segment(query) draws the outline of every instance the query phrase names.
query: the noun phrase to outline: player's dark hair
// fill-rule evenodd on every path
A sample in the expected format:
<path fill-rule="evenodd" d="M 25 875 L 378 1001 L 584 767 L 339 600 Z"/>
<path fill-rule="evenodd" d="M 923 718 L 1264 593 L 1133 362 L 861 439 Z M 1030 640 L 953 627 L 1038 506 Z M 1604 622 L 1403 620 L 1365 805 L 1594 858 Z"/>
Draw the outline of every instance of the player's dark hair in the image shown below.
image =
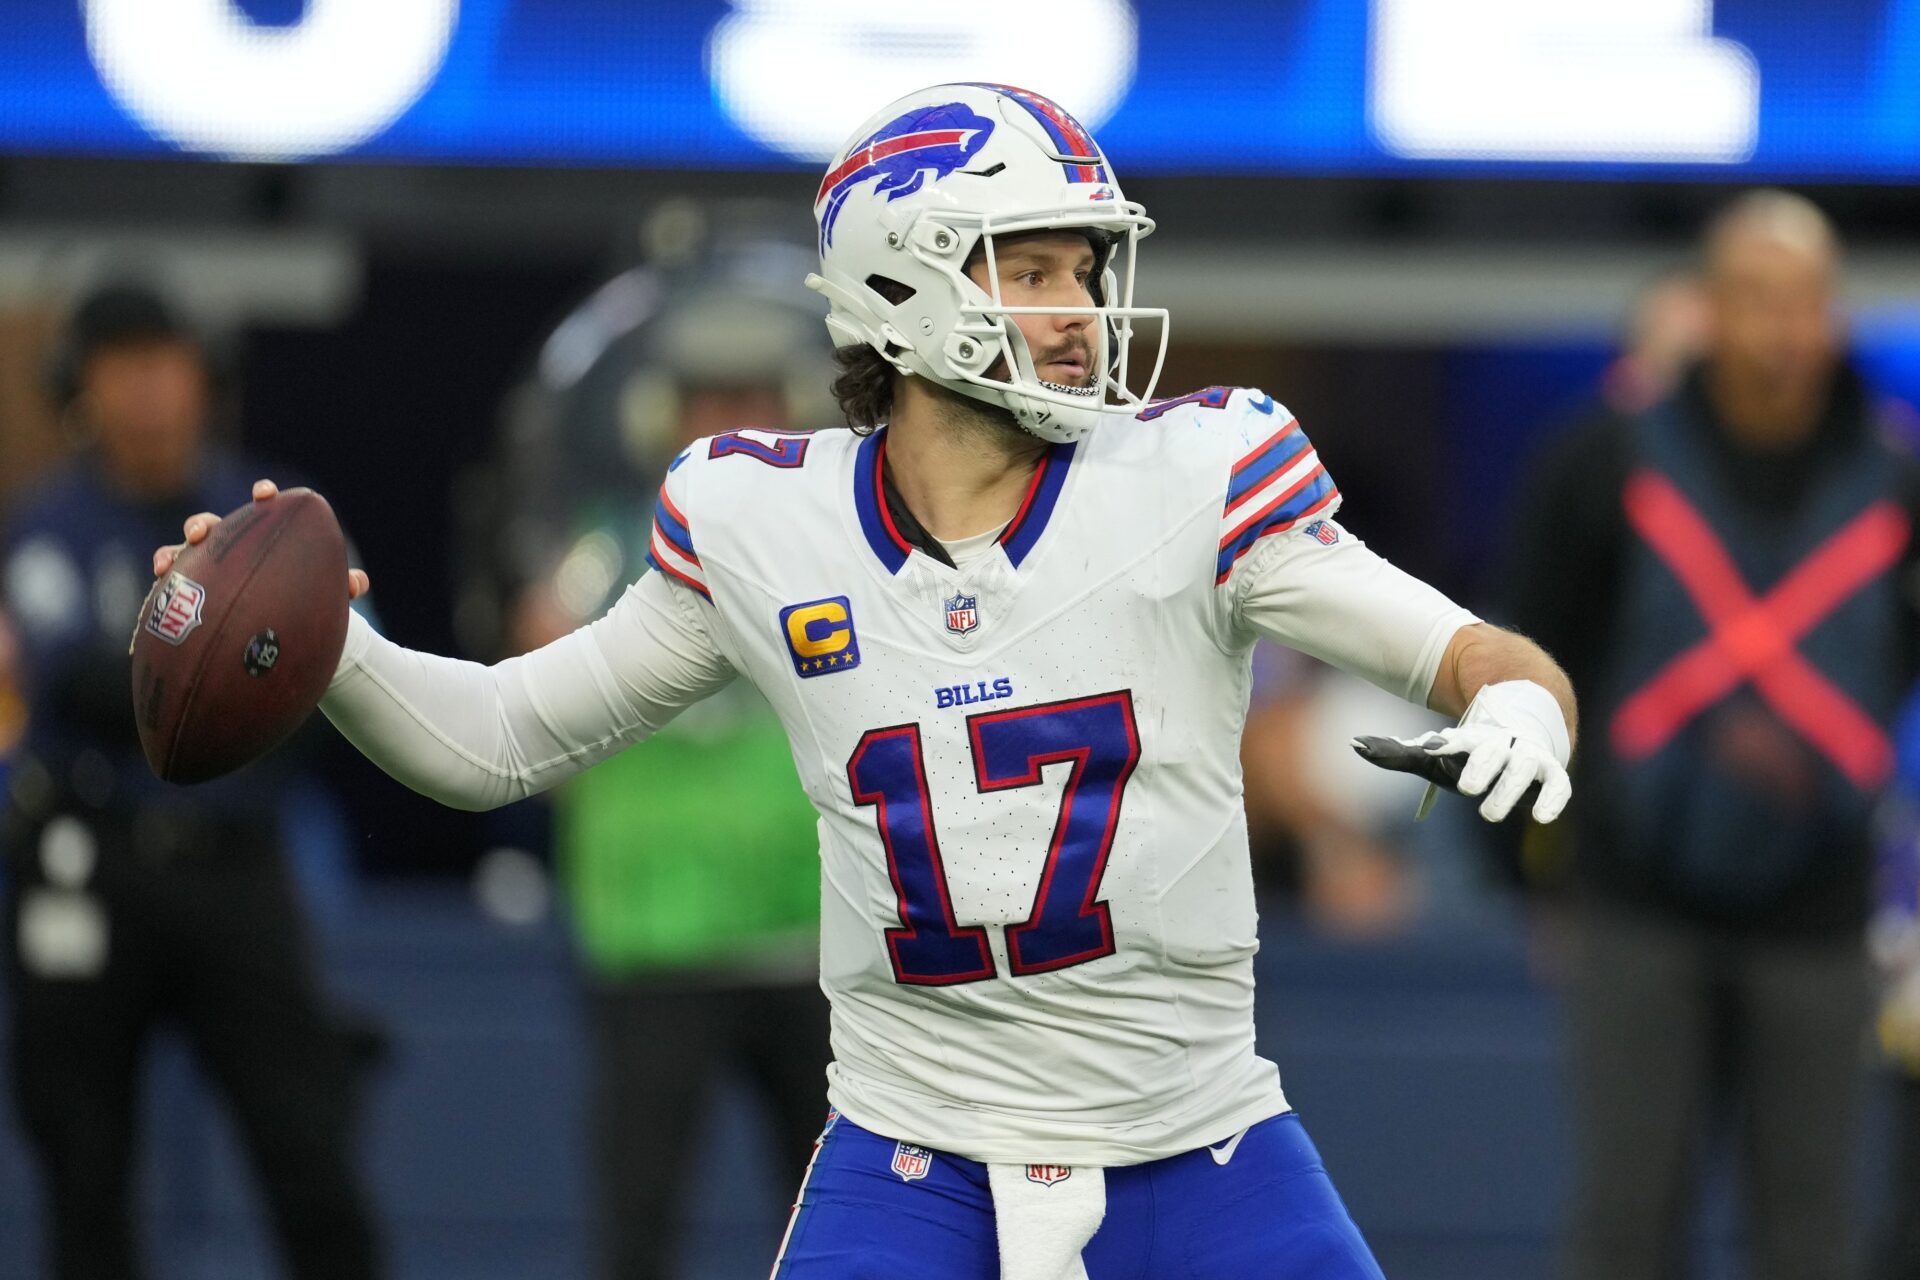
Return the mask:
<path fill-rule="evenodd" d="M 867 345 L 838 348 L 833 354 L 837 372 L 830 387 L 849 425 L 858 435 L 870 434 L 889 419 L 892 411 L 895 369 L 878 351 Z"/>
<path fill-rule="evenodd" d="M 850 427 L 858 434 L 869 435 L 887 421 L 892 411 L 895 369 L 876 349 L 865 345 L 836 348 L 834 357 L 837 371 L 831 389 Z M 878 275 L 870 275 L 866 281 L 867 286 L 891 304 L 897 306 L 911 298 L 915 290 L 902 282 Z"/>

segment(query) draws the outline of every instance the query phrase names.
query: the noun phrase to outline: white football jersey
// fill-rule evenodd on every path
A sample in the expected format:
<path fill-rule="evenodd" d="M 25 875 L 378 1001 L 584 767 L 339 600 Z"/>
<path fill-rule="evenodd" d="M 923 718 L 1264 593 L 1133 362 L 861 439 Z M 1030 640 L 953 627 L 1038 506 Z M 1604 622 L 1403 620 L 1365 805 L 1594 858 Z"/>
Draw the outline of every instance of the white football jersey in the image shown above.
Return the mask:
<path fill-rule="evenodd" d="M 1049 450 L 1023 506 L 991 552 L 955 569 L 907 543 L 890 518 L 880 483 L 887 434 L 739 432 L 700 441 L 674 464 L 660 496 L 650 562 L 699 600 L 716 648 L 763 691 L 786 725 L 801 780 L 819 811 L 823 882 L 821 978 L 832 1004 L 831 1102 L 868 1129 L 981 1161 L 1131 1164 L 1194 1149 L 1286 1109 L 1275 1067 L 1254 1054 L 1252 958 L 1258 944 L 1239 762 L 1253 640 L 1268 633 L 1423 700 L 1448 637 L 1472 616 L 1374 556 L 1332 519 L 1340 497 L 1292 415 L 1261 392 L 1214 387 Z"/>

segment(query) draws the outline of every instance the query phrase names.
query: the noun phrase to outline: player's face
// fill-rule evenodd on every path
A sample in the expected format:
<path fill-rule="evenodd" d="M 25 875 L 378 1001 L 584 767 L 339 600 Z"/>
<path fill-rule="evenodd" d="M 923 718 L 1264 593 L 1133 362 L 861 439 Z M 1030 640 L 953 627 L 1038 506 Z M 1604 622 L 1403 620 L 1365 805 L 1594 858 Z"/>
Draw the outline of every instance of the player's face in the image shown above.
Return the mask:
<path fill-rule="evenodd" d="M 1089 285 L 1097 263 L 1094 252 L 1086 237 L 1072 232 L 1043 232 L 995 241 L 994 248 L 1001 302 L 1009 307 L 1088 307 L 1094 305 Z M 1037 375 L 1046 382 L 1075 387 L 1090 386 L 1094 375 L 1092 317 L 1084 314 L 1026 314 L 1010 317 L 1027 341 Z M 991 291 L 984 254 L 969 267 L 969 276 L 983 289 Z"/>

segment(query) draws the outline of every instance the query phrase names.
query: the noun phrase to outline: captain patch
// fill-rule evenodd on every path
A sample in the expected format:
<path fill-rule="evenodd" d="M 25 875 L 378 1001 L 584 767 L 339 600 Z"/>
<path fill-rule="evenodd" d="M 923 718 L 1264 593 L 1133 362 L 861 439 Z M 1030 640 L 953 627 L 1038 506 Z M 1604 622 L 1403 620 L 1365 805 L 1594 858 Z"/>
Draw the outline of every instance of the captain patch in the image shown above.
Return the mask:
<path fill-rule="evenodd" d="M 843 596 L 805 602 L 785 607 L 779 612 L 779 626 L 798 675 L 804 679 L 854 668 L 861 661 L 849 598 Z"/>

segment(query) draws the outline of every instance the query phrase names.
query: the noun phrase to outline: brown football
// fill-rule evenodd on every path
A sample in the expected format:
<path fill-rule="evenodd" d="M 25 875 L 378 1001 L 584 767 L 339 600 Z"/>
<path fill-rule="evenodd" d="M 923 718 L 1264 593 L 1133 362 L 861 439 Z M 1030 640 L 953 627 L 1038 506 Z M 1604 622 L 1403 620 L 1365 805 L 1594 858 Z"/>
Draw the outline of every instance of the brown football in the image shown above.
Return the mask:
<path fill-rule="evenodd" d="M 142 607 L 131 648 L 134 707 L 143 751 L 155 774 L 168 781 L 194 784 L 226 774 L 260 757 L 294 731 L 316 707 L 336 668 L 345 641 L 349 606 L 345 542 L 339 524 L 324 497 L 297 487 L 229 513 L 202 543 L 184 549 L 168 573 L 157 579 Z"/>

